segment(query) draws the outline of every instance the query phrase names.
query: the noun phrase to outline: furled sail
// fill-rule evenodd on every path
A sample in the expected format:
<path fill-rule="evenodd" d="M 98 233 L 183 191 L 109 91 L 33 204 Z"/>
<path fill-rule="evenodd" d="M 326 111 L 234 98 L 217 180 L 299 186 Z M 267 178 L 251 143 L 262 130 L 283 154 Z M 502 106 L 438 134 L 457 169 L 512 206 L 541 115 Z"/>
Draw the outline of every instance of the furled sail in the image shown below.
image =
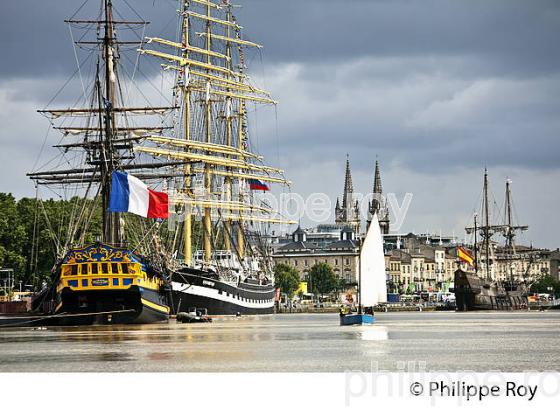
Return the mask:
<path fill-rule="evenodd" d="M 360 304 L 363 306 L 373 306 L 378 304 L 387 302 L 386 275 L 383 246 L 383 242 L 377 214 L 374 214 L 362 246 L 360 254 L 360 293 L 361 297 Z"/>

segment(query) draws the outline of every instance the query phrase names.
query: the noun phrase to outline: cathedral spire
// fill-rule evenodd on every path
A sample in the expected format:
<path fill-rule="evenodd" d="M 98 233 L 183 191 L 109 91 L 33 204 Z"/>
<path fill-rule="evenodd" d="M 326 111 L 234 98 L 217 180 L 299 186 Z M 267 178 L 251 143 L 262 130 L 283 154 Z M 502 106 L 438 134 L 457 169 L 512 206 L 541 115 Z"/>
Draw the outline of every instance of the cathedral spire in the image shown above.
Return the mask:
<path fill-rule="evenodd" d="M 373 193 L 376 194 L 381 194 L 383 193 L 382 184 L 381 178 L 379 161 L 377 160 L 376 159 L 375 168 L 375 173 L 374 182 Z"/>
<path fill-rule="evenodd" d="M 351 197 L 353 194 L 353 187 L 351 171 L 350 166 L 349 155 L 347 154 L 346 166 L 345 177 L 344 189 L 343 198 L 343 208 L 346 208 L 351 205 L 348 201 Z"/>
<path fill-rule="evenodd" d="M 375 167 L 373 193 L 373 197 L 369 207 L 368 225 L 374 214 L 378 215 L 380 227 L 383 234 L 388 234 L 390 225 L 389 212 L 386 199 L 383 195 L 382 180 L 381 181 L 380 163 L 376 159 Z"/>
<path fill-rule="evenodd" d="M 345 176 L 343 197 L 342 200 L 342 208 L 340 205 L 338 198 L 335 208 L 335 221 L 338 226 L 347 226 L 352 228 L 357 235 L 360 229 L 360 212 L 358 204 L 354 197 L 353 185 L 350 164 L 349 156 L 347 153 Z"/>

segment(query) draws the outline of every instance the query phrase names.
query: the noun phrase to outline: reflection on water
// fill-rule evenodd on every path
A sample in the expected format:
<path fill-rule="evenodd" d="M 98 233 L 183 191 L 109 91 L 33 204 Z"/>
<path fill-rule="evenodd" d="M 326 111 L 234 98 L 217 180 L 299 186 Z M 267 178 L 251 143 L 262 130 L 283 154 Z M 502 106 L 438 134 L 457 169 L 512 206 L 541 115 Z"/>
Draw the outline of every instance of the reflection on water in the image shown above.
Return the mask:
<path fill-rule="evenodd" d="M 208 324 L 179 324 L 175 323 L 141 326 L 110 326 L 34 329 L 4 329 L 0 331 L 0 371 L 231 371 L 333 371 L 381 369 L 398 371 L 404 362 L 425 362 L 428 369 L 453 371 L 460 370 L 489 371 L 560 370 L 560 312 L 527 313 L 489 312 L 484 313 L 422 312 L 377 314 L 377 324 L 360 327 L 340 327 L 337 314 L 309 315 L 304 314 L 233 318 Z"/>
<path fill-rule="evenodd" d="M 375 326 L 366 326 L 360 327 L 358 331 L 360 335 L 361 340 L 368 341 L 376 341 L 385 340 L 389 339 L 389 334 L 388 329 L 384 326 L 377 325 Z"/>

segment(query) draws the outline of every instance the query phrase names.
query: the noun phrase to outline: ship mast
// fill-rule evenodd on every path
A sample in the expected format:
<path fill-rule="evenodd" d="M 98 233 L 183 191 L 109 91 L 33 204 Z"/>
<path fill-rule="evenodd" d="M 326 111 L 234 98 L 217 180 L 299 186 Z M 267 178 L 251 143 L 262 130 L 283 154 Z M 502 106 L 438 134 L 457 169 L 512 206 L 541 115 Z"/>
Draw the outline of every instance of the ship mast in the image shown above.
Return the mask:
<path fill-rule="evenodd" d="M 474 233 L 475 237 L 475 271 L 478 271 L 477 253 L 478 249 L 478 245 L 476 241 L 479 230 L 482 237 L 482 245 L 485 261 L 485 273 L 488 280 L 492 279 L 490 263 L 491 244 L 490 243 L 492 236 L 496 233 L 502 234 L 506 239 L 505 252 L 512 255 L 515 253 L 515 237 L 517 231 L 524 231 L 528 229 L 528 226 L 520 226 L 514 225 L 513 216 L 513 208 L 511 194 L 511 181 L 507 179 L 506 184 L 505 207 L 505 220 L 503 224 L 497 225 L 491 225 L 490 223 L 488 170 L 485 168 L 482 209 L 483 226 L 477 226 L 477 215 L 475 214 L 474 223 L 474 227 L 466 227 L 467 234 Z M 509 274 L 513 277 L 513 271 Z"/>
<path fill-rule="evenodd" d="M 511 192 L 511 180 L 506 178 L 505 207 L 505 223 L 503 227 L 503 233 L 505 240 L 505 252 L 509 260 L 510 280 L 513 284 L 514 280 L 512 261 L 516 253 L 515 246 L 516 231 L 524 231 L 528 230 L 528 226 L 520 226 L 514 225 L 513 214 L 513 204 Z"/>
<path fill-rule="evenodd" d="M 478 233 L 478 220 L 477 222 L 478 215 L 476 212 L 474 215 L 474 266 L 475 274 L 478 274 L 478 245 L 477 241 Z"/>
<path fill-rule="evenodd" d="M 478 262 L 478 249 L 477 236 L 479 231 L 482 238 L 482 248 L 484 253 L 485 275 L 488 280 L 492 279 L 491 275 L 490 260 L 490 244 L 491 238 L 496 230 L 501 229 L 501 226 L 490 225 L 489 192 L 488 172 L 485 168 L 483 185 L 482 212 L 482 226 L 478 226 L 478 214 L 475 214 L 474 223 L 474 227 L 467 227 L 465 231 L 469 234 L 474 233 L 475 241 L 475 271 L 478 272 L 479 265 Z"/>
<path fill-rule="evenodd" d="M 183 68 L 182 75 L 184 83 L 183 92 L 184 96 L 183 103 L 184 127 L 184 138 L 186 142 L 191 141 L 191 94 L 188 82 L 190 81 L 189 66 L 185 65 Z M 183 242 L 184 262 L 186 266 L 191 266 L 192 262 L 192 218 L 191 207 L 185 203 L 184 210 L 184 237 Z M 184 1 L 182 18 L 183 20 L 182 31 L 183 59 L 189 59 L 189 22 L 187 13 L 188 3 Z M 191 183 L 191 163 L 186 161 L 185 170 L 184 194 L 188 197 L 192 196 Z M 185 145 L 185 152 L 188 153 L 189 149 L 188 145 Z"/>
<path fill-rule="evenodd" d="M 101 191 L 103 207 L 103 242 L 111 244 L 119 244 L 122 242 L 120 216 L 118 213 L 113 213 L 108 211 L 111 191 L 111 179 L 113 170 L 116 168 L 115 158 L 115 154 L 113 150 L 113 129 L 115 118 L 113 111 L 115 104 L 115 84 L 116 78 L 114 70 L 113 40 L 113 25 L 112 21 L 113 17 L 111 0 L 104 0 L 105 19 L 104 26 L 103 51 L 105 62 L 105 95 L 103 102 L 105 111 L 104 116 L 104 132 L 102 138 L 101 181 L 102 187 Z"/>
<path fill-rule="evenodd" d="M 102 13 L 100 18 L 93 20 L 71 19 L 64 22 L 88 30 L 75 44 L 79 46 L 90 46 L 91 52 L 98 54 L 89 106 L 76 108 L 38 110 L 51 121 L 52 128 L 61 132 L 64 137 L 72 138 L 77 136 L 81 139 L 53 146 L 61 150 L 63 156 L 70 151 L 80 151 L 86 155 L 75 155 L 71 160 L 66 158 L 58 164 L 74 164 L 73 168 L 59 170 L 58 165 L 48 170 L 37 171 L 26 174 L 39 185 L 50 185 L 59 186 L 65 189 L 72 185 L 85 188 L 84 200 L 92 193 L 100 197 L 102 220 L 101 231 L 94 233 L 100 236 L 102 242 L 112 245 L 123 245 L 124 237 L 122 214 L 109 212 L 112 174 L 115 170 L 129 172 L 142 179 L 160 180 L 164 178 L 177 176 L 176 172 L 160 173 L 151 170 L 184 166 L 185 161 L 179 160 L 172 162 L 138 162 L 134 152 L 134 146 L 144 139 L 145 134 L 159 134 L 169 127 L 157 126 L 133 126 L 129 124 L 129 115 L 149 116 L 154 115 L 162 116 L 178 107 L 125 107 L 120 82 L 118 78 L 119 44 L 142 44 L 142 41 L 117 41 L 115 27 L 120 24 L 129 27 L 148 25 L 147 21 L 130 21 L 114 20 L 113 0 L 100 0 Z M 76 213 L 70 222 L 71 226 L 66 245 L 83 245 L 84 235 L 88 228 L 95 210 L 99 205 L 92 201 L 89 211 Z M 86 41 L 85 36 L 89 32 L 96 32 L 93 41 Z M 58 121 L 63 121 L 63 126 L 56 126 Z M 94 185 L 100 188 L 96 191 L 90 188 Z M 83 122 L 78 127 L 73 121 Z"/>
<path fill-rule="evenodd" d="M 485 252 L 485 260 L 486 276 L 488 280 L 491 280 L 490 261 L 490 238 L 491 238 L 489 210 L 488 185 L 488 173 L 486 168 L 485 170 L 484 178 L 483 199 L 483 211 L 484 225 L 482 230 Z"/>
<path fill-rule="evenodd" d="M 162 66 L 164 70 L 173 70 L 179 73 L 176 87 L 181 90 L 184 131 L 180 138 L 148 135 L 145 140 L 150 146 L 135 147 L 134 151 L 170 160 L 185 161 L 183 194 L 171 199 L 174 204 L 183 206 L 184 211 L 183 240 L 182 251 L 186 265 L 192 265 L 193 247 L 193 220 L 195 215 L 201 217 L 203 261 L 206 265 L 212 262 L 216 239 L 223 238 L 223 245 L 226 251 L 234 250 L 240 260 L 244 258 L 246 244 L 243 226 L 245 221 L 270 223 L 296 223 L 287 220 L 265 204 L 255 204 L 246 192 L 248 180 L 255 179 L 261 182 L 289 185 L 282 170 L 264 165 L 264 158 L 250 151 L 247 142 L 247 100 L 258 104 L 275 105 L 269 93 L 252 85 L 244 72 L 244 48 L 262 48 L 259 44 L 241 39 L 241 29 L 232 11 L 235 6 L 224 0 L 219 3 L 206 0 L 184 0 L 180 13 L 182 20 L 182 32 L 179 42 L 153 37 L 147 37 L 147 44 L 154 44 L 174 50 L 170 52 L 144 48 L 137 51 L 166 61 Z M 201 189 L 193 189 L 192 179 L 197 182 L 202 181 Z"/>
<path fill-rule="evenodd" d="M 238 126 L 238 146 L 243 147 L 245 143 L 246 111 L 245 100 L 240 100 L 239 103 Z M 237 254 L 240 259 L 243 259 L 245 250 L 244 238 L 243 221 L 242 214 L 240 213 L 237 230 Z M 241 74 L 240 82 L 243 82 L 244 75 L 245 59 L 243 47 L 242 48 L 241 43 L 238 47 L 239 57 L 239 70 Z M 238 41 L 241 40 L 239 28 L 236 25 L 236 30 L 235 34 Z M 239 192 L 239 201 L 243 202 L 243 194 L 241 189 Z"/>
<path fill-rule="evenodd" d="M 212 255 L 212 228 L 211 209 L 208 205 L 204 207 L 203 226 L 204 260 L 208 265 L 211 261 Z M 211 18 L 211 4 L 209 3 L 205 6 L 207 19 L 206 20 L 206 64 L 210 66 L 212 64 L 211 55 Z M 206 97 L 206 143 L 212 143 L 212 100 L 209 92 L 207 92 Z M 212 181 L 209 164 L 205 164 L 204 171 L 204 176 L 206 195 L 211 196 L 211 182 Z M 210 88 L 210 84 L 207 80 L 206 86 L 208 90 Z M 210 70 L 206 69 L 207 74 L 210 74 Z"/>

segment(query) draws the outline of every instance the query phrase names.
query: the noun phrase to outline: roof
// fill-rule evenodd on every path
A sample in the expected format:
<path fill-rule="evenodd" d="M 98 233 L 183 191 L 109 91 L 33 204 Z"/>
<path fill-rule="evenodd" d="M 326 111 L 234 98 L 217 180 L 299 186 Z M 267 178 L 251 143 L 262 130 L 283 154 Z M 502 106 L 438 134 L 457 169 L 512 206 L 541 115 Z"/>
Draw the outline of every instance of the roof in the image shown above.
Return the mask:
<path fill-rule="evenodd" d="M 317 246 L 312 243 L 298 241 L 296 242 L 291 242 L 277 249 L 277 253 L 287 252 L 294 251 L 307 251 L 305 250 L 311 251 L 318 248 L 317 247 Z"/>
<path fill-rule="evenodd" d="M 359 247 L 358 243 L 356 241 L 348 240 L 341 240 L 332 243 L 324 247 L 325 250 L 344 249 L 355 249 Z"/>
<path fill-rule="evenodd" d="M 399 260 L 402 262 L 400 263 L 405 263 L 410 264 L 411 260 L 411 258 L 410 254 L 403 250 L 399 249 L 394 249 L 390 251 L 391 259 L 394 260 Z"/>
<path fill-rule="evenodd" d="M 297 230 L 293 232 L 293 235 L 300 234 L 305 234 L 306 232 L 300 227 L 302 226 L 298 226 Z"/>

